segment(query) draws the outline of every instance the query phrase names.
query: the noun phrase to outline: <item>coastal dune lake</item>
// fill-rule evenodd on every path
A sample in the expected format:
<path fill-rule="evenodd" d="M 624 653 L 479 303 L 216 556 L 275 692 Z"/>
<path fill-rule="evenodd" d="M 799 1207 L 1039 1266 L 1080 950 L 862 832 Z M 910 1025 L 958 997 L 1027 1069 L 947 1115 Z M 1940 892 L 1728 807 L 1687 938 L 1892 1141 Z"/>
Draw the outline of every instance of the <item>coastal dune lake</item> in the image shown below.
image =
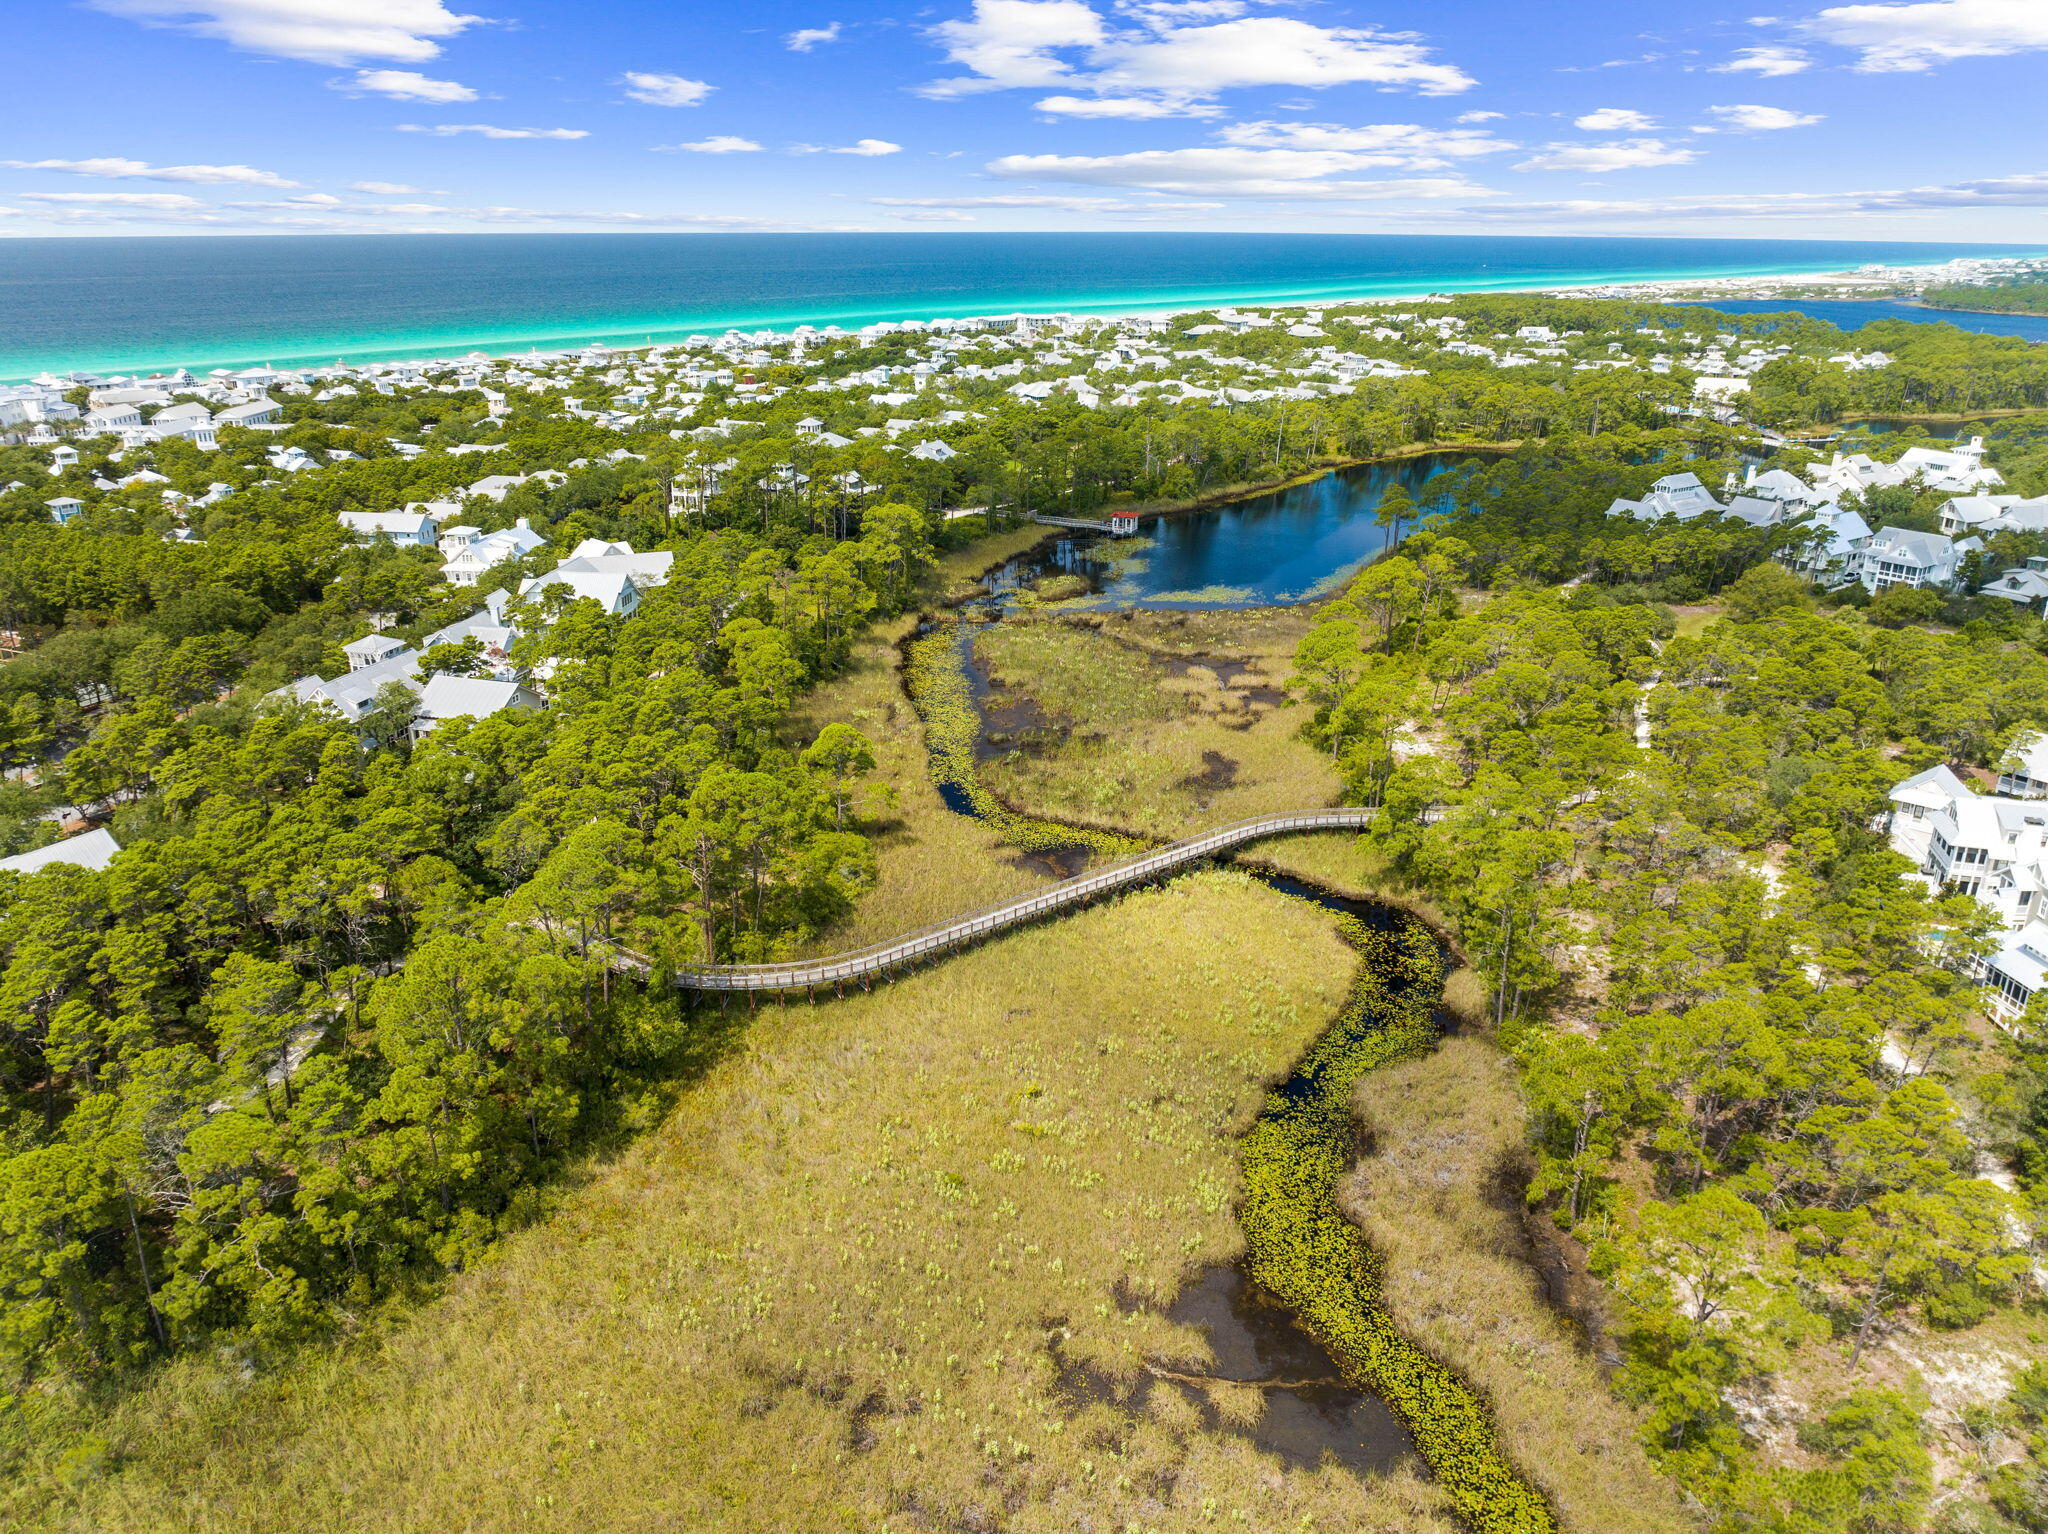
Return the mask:
<path fill-rule="evenodd" d="M 1149 232 L 1066 234 L 498 234 L 66 238 L 0 240 L 0 382 L 50 370 L 111 372 L 383 359 L 596 340 L 631 346 L 696 332 L 1034 311 L 1116 313 L 1258 301 L 1306 304 L 1371 297 L 1834 271 L 1865 264 L 1931 264 L 1957 256 L 2031 253 L 2017 246 L 1792 240 Z"/>
<path fill-rule="evenodd" d="M 1974 333 L 2020 337 L 2037 342 L 2048 342 L 2048 316 L 1971 312 L 1936 308 L 1890 300 L 1715 300 L 1703 306 L 1736 315 L 1794 312 L 1835 325 L 1846 331 L 1855 331 L 1878 321 L 1893 320 L 1920 323 L 1946 323 Z"/>
<path fill-rule="evenodd" d="M 1382 496 L 1391 484 L 1402 483 L 1419 502 L 1430 478 L 1479 458 L 1467 453 L 1432 453 L 1402 460 L 1338 469 L 1302 484 L 1197 511 L 1143 519 L 1137 538 L 1123 540 L 1095 537 L 1059 539 L 1007 562 L 989 581 L 998 597 L 1056 575 L 1080 576 L 1090 588 L 1080 607 L 1235 608 L 1308 601 L 1331 593 L 1353 572 L 1386 550 L 1393 530 L 1375 520 Z"/>

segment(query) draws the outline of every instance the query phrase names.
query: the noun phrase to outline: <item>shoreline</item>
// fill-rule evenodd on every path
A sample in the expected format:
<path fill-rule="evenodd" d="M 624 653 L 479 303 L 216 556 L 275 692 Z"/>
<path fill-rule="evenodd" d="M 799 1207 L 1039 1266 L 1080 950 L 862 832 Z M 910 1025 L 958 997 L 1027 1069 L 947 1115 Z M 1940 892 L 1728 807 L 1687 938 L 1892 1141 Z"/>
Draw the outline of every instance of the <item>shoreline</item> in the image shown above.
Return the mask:
<path fill-rule="evenodd" d="M 759 334 L 788 335 L 801 326 L 850 325 L 857 316 L 820 314 L 751 319 L 707 317 L 688 324 L 648 325 L 647 321 L 429 342 L 301 343 L 266 353 L 229 347 L 211 356 L 95 364 L 91 361 L 16 365 L 0 358 L 0 384 L 19 383 L 60 371 L 139 380 L 162 376 L 182 367 L 196 372 L 257 366 L 314 369 L 335 364 L 362 368 L 382 363 L 455 362 L 480 356 L 506 362 L 537 351 L 572 351 L 595 343 L 626 354 L 681 344 L 689 335 Z M 1555 297 L 1595 296 L 1622 301 L 1667 302 L 1685 296 L 1742 298 L 1742 289 L 1823 283 L 1869 287 L 1889 285 L 1892 280 L 1824 266 L 1757 271 L 1591 276 L 1546 282 L 1536 278 L 1463 279 L 1389 292 L 1340 291 L 1252 294 L 1179 295 L 1148 302 L 1142 298 L 1057 300 L 1031 306 L 1029 312 L 1066 314 L 1104 320 L 1168 317 L 1225 308 L 1332 309 L 1494 294 Z M 1004 316 L 1019 309 L 981 307 L 868 319 L 863 324 Z M 1898 272 L 1935 271 L 1947 262 L 1886 268 Z"/>
<path fill-rule="evenodd" d="M 1438 453 L 1493 453 L 1505 456 L 1520 448 L 1525 438 L 1498 442 L 1448 442 L 1412 443 L 1370 456 L 1330 460 L 1288 476 L 1217 489 L 1201 496 L 1143 507 L 1114 508 L 1144 517 L 1171 518 L 1217 509 L 1312 482 L 1345 470 L 1410 460 Z M 1044 526 L 1042 535 L 1023 547 L 995 559 L 969 579 L 978 585 L 1011 560 L 1031 554 L 1058 540 L 1078 536 L 1072 529 Z M 955 610 L 981 598 L 979 589 L 963 595 L 939 594 L 931 605 L 942 611 Z M 1329 599 L 1321 596 L 1267 604 L 1275 608 L 1308 605 Z M 1102 535 L 1082 533 L 1081 537 L 1098 537 Z"/>

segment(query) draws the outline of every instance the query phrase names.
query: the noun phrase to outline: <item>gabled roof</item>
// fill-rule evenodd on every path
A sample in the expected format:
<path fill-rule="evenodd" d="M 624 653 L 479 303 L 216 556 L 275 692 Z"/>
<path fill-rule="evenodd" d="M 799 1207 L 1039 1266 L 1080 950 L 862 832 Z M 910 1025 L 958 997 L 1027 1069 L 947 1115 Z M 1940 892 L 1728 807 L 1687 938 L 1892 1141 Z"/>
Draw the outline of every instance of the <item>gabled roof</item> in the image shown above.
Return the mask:
<path fill-rule="evenodd" d="M 7 870 L 26 876 L 54 864 L 66 864 L 93 870 L 104 869 L 121 849 L 112 834 L 104 828 L 96 828 L 36 850 L 0 859 L 0 870 Z"/>
<path fill-rule="evenodd" d="M 1894 786 L 1888 796 L 1892 801 L 1930 809 L 1946 808 L 1957 799 L 1970 795 L 1970 791 L 1946 764 L 1938 764 L 1911 777 Z"/>

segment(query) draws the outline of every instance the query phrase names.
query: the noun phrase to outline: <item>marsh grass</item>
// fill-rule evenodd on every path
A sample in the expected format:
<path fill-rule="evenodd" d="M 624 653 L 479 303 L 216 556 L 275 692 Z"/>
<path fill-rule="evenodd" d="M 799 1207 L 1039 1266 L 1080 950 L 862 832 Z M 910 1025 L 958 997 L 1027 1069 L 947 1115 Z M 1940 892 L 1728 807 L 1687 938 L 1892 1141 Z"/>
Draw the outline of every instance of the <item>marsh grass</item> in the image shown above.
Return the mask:
<path fill-rule="evenodd" d="M 879 628 L 856 645 L 847 670 L 838 677 L 804 695 L 785 730 L 793 747 L 809 742 L 826 724 L 843 721 L 861 730 L 873 742 L 878 766 L 863 796 L 864 811 L 858 828 L 871 839 L 877 858 L 878 884 L 862 899 L 850 920 L 824 933 L 808 945 L 807 953 L 834 952 L 891 936 L 1029 890 L 1049 877 L 1018 865 L 998 831 L 947 808 L 931 778 L 923 724 L 905 696 L 897 675 L 897 643 L 911 631 L 912 619 Z"/>
<path fill-rule="evenodd" d="M 1577 1328 L 1553 1310 L 1530 1263 L 1519 1208 L 1525 1140 L 1523 1104 L 1511 1061 L 1482 1037 L 1448 1037 L 1434 1050 L 1384 1066 L 1358 1082 L 1352 1104 L 1374 1147 L 1343 1185 L 1343 1210 L 1362 1231 L 1383 1265 L 1382 1302 L 1399 1329 L 1485 1394 L 1504 1445 L 1559 1513 L 1566 1528 L 1606 1534 L 1668 1534 L 1694 1527 L 1672 1484 L 1653 1470 L 1639 1445 L 1640 1422 L 1609 1391 Z"/>
<path fill-rule="evenodd" d="M 1306 617 L 1288 608 L 1241 613 L 1139 614 L 1101 619 L 1005 622 L 978 636 L 977 650 L 1008 689 L 1072 724 L 1072 734 L 1055 748 L 1013 752 L 981 767 L 988 785 L 1005 800 L 1035 815 L 1123 826 L 1150 837 L 1176 838 L 1232 819 L 1336 802 L 1342 784 L 1324 755 L 1298 737 L 1306 708 L 1279 695 Z"/>
<path fill-rule="evenodd" d="M 989 626 L 975 636 L 975 653 L 996 686 L 1029 692 L 1046 710 L 1070 724 L 1098 732 L 1177 717 L 1187 711 L 1188 702 L 1165 688 L 1166 670 L 1143 652 L 1113 643 L 1092 630 L 1058 623 L 1010 621 Z"/>
<path fill-rule="evenodd" d="M 1384 855 L 1359 836 L 1346 833 L 1312 833 L 1260 843 L 1246 859 L 1354 898 L 1378 900 L 1412 911 L 1442 932 L 1451 925 L 1426 891 L 1392 871 Z M 1446 1001 L 1455 1000 L 1473 980 L 1470 971 L 1457 970 L 1446 980 Z"/>
<path fill-rule="evenodd" d="M 666 1125 L 379 1343 L 274 1374 L 201 1359 L 178 1364 L 101 1428 L 113 1472 L 66 1488 L 48 1468 L 10 1512 L 21 1527 L 99 1533 L 344 1530 L 359 1534 L 422 1530 L 759 1531 L 1003 1530 L 1007 1534 L 1362 1529 L 1447 1534 L 1441 1492 L 1403 1472 L 1363 1482 L 1339 1468 L 1293 1471 L 1205 1421 L 1196 1392 L 1161 1387 L 1141 1412 L 1072 1388 L 1059 1361 L 1131 1382 L 1150 1357 L 1204 1360 L 1204 1337 L 1117 1296 L 1170 1297 L 1188 1275 L 1237 1255 L 1238 1140 L 1265 1092 L 1338 1009 L 1355 963 L 1323 913 L 1231 872 L 1207 872 L 1007 938 L 862 998 L 762 1011 L 740 1050 L 686 1090 Z M 1241 1419 L 1254 1403 L 1227 1399 L 1218 1414 Z"/>
<path fill-rule="evenodd" d="M 1342 1011 L 1298 1065 L 1285 1090 L 1275 1092 L 1241 1144 L 1245 1196 L 1240 1215 L 1248 1246 L 1246 1270 L 1328 1348 L 1347 1378 L 1376 1391 L 1402 1420 L 1463 1522 L 1477 1534 L 1553 1534 L 1558 1526 L 1550 1505 L 1517 1471 L 1483 1397 L 1397 1322 L 1385 1300 L 1388 1277 L 1385 1259 L 1338 1209 L 1337 1190 L 1349 1167 L 1354 1095 L 1381 1070 L 1428 1053 L 1439 1039 L 1432 1015 L 1442 988 L 1444 959 L 1435 939 L 1421 923 L 1406 918 L 1395 931 L 1377 931 L 1347 916 L 1338 925 L 1365 960 Z"/>

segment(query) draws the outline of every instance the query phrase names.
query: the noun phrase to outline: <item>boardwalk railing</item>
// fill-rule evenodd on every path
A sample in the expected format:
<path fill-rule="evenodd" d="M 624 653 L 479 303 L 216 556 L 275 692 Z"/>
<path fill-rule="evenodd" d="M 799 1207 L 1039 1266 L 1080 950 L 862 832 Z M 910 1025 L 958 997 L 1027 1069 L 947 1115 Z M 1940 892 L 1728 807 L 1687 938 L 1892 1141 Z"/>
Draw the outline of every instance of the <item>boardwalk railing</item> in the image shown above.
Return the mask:
<path fill-rule="evenodd" d="M 1087 902 L 1110 892 L 1140 884 L 1256 839 L 1305 831 L 1361 829 L 1375 818 L 1377 810 L 1352 807 L 1251 817 L 1063 881 L 1052 886 L 875 944 L 828 957 L 774 964 L 689 966 L 676 973 L 677 985 L 696 990 L 749 992 L 811 990 L 875 976 Z"/>
<path fill-rule="evenodd" d="M 1114 534 L 1118 531 L 1110 522 L 1035 513 L 1031 513 L 1027 519 L 1035 524 L 1108 534 Z"/>

